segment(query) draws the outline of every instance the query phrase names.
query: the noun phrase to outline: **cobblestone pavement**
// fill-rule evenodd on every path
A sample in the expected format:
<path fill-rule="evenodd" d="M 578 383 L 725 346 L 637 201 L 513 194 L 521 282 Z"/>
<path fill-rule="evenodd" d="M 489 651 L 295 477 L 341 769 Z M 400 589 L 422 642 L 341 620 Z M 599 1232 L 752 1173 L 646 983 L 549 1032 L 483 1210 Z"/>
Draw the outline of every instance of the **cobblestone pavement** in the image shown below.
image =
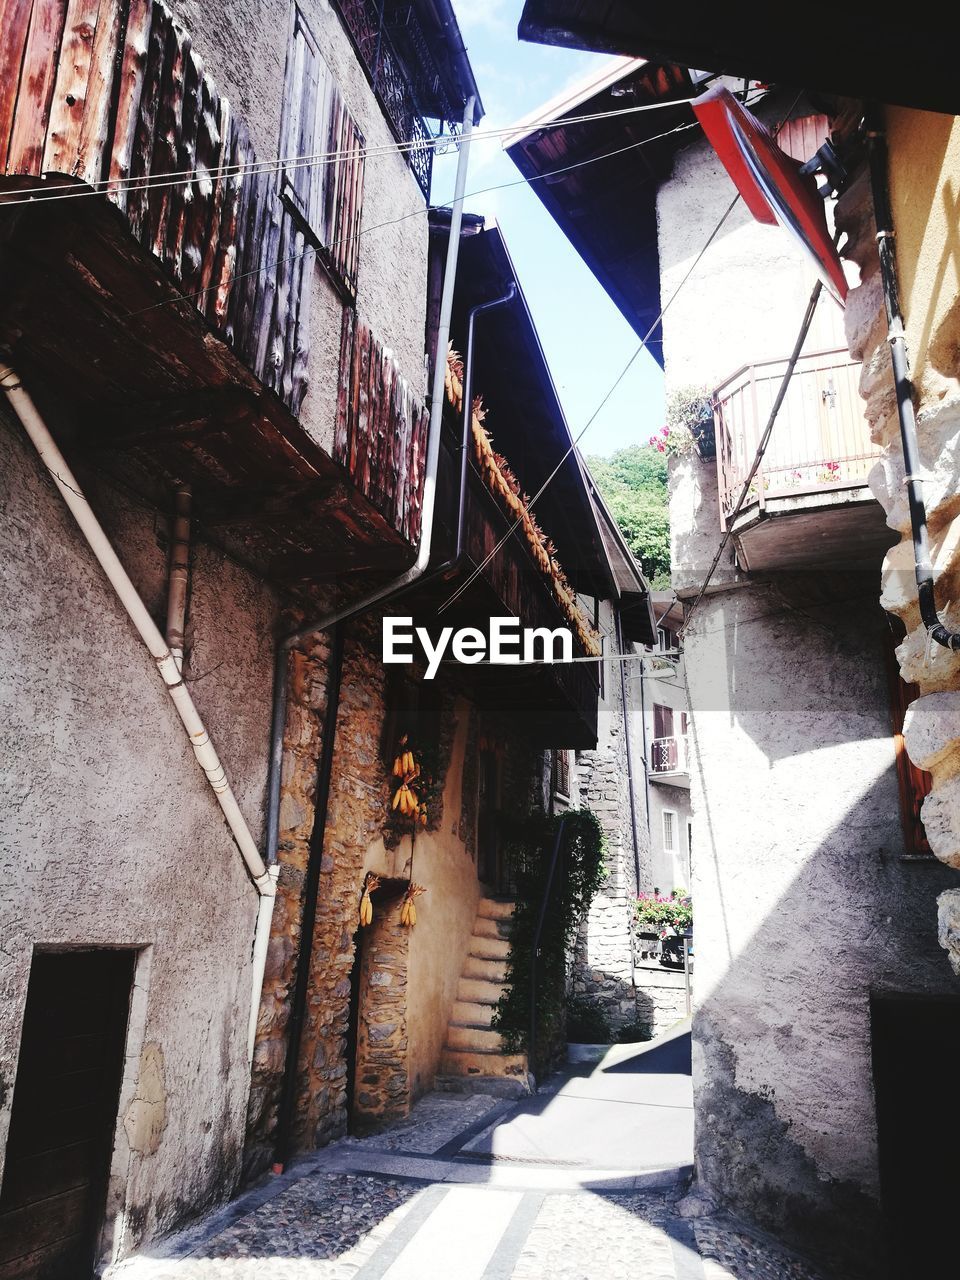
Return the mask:
<path fill-rule="evenodd" d="M 500 1117 L 509 1118 L 511 1105 L 483 1095 L 432 1094 L 421 1100 L 409 1118 L 385 1133 L 334 1143 L 278 1179 L 271 1180 L 181 1236 L 108 1270 L 108 1280 L 836 1280 L 721 1214 L 689 1220 L 680 1215 L 678 1203 L 686 1188 L 685 1172 L 677 1170 L 671 1185 L 663 1185 L 666 1174 L 613 1175 L 608 1172 L 477 1159 L 466 1150 L 473 1136 Z"/>

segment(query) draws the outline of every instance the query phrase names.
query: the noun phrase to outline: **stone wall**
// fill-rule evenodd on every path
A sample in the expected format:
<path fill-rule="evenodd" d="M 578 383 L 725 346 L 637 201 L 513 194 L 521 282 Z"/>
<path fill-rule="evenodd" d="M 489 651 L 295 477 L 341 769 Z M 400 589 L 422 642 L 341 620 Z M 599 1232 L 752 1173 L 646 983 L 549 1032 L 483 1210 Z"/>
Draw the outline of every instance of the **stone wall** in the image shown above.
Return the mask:
<path fill-rule="evenodd" d="M 412 868 L 410 834 L 398 835 L 389 820 L 392 784 L 383 754 L 389 683 L 380 658 L 380 617 L 350 626 L 346 638 L 327 823 L 324 837 L 307 1006 L 299 1064 L 294 1146 L 308 1150 L 346 1133 L 352 1104 L 354 1121 L 363 1126 L 402 1114 L 433 1082 L 480 896 L 475 864 L 478 713 L 446 672 L 437 681 L 442 707 L 438 745 L 440 793 L 426 829 L 417 829 Z M 286 1019 L 300 937 L 303 881 L 314 818 L 315 783 L 327 692 L 328 646 L 323 638 L 292 658 L 284 761 L 280 853 L 282 872 L 258 1035 L 248 1131 L 247 1169 L 250 1176 L 270 1164 L 286 1050 Z M 398 929 L 399 900 L 376 902 L 374 926 L 363 932 L 359 980 L 359 1046 L 354 1099 L 347 1098 L 347 1054 L 351 980 L 357 955 L 359 898 L 368 871 L 397 883 L 411 878 L 428 889 L 417 901 L 418 925 L 412 930 Z M 512 743 L 506 790 L 509 803 L 525 811 L 529 800 L 532 755 L 519 743 Z"/>
<path fill-rule="evenodd" d="M 375 901 L 374 922 L 363 931 L 359 941 L 362 950 L 359 983 L 364 996 L 358 1027 L 354 1108 L 354 1128 L 359 1132 L 403 1117 L 408 1112 L 411 1100 L 408 1047 L 408 951 L 411 931 L 399 924 L 397 898 L 383 902 Z"/>
<path fill-rule="evenodd" d="M 890 185 L 900 289 L 915 394 L 918 434 L 938 603 L 944 623 L 953 630 L 960 628 L 958 569 L 960 466 L 957 449 L 960 427 L 960 269 L 952 246 L 956 224 L 955 188 L 960 177 L 960 126 L 955 118 L 890 107 L 887 112 L 890 159 Z M 869 481 L 900 541 L 885 557 L 881 604 L 900 619 L 907 633 L 896 654 L 905 680 L 918 684 L 922 695 L 909 709 L 905 729 L 907 750 L 916 765 L 933 773 L 933 786 L 921 812 L 930 847 L 941 861 L 960 870 L 960 761 L 957 710 L 960 686 L 960 656 L 928 642 L 917 605 L 910 522 L 880 280 L 872 207 L 866 172 L 862 170 L 838 205 L 838 221 L 848 237 L 844 252 L 860 268 L 860 286 L 851 291 L 845 316 L 850 353 L 863 361 L 861 388 L 872 439 L 885 450 Z M 955 884 L 940 896 L 941 941 L 960 976 L 960 887 Z"/>
<path fill-rule="evenodd" d="M 604 674 L 604 693 L 598 717 L 598 743 L 595 750 L 577 752 L 576 767 L 579 804 L 597 814 L 607 838 L 606 877 L 582 925 L 575 950 L 570 982 L 573 993 L 597 1000 L 613 1030 L 633 1023 L 638 1015 L 633 973 L 633 909 L 638 887 L 649 888 L 649 853 L 643 797 L 642 751 L 635 739 L 640 730 L 639 709 L 630 704 L 631 742 L 627 742 L 618 663 L 610 662 Z M 638 881 L 627 766 L 627 748 L 632 749 L 635 768 L 634 784 L 638 835 L 641 842 L 639 853 L 641 886 Z M 604 604 L 602 622 L 606 630 L 612 629 L 612 611 Z"/>
<path fill-rule="evenodd" d="M 671 969 L 656 962 L 646 962 L 637 964 L 634 975 L 637 997 L 637 1021 L 650 1027 L 654 1037 L 666 1032 L 687 1016 L 685 976 L 682 971 Z"/>

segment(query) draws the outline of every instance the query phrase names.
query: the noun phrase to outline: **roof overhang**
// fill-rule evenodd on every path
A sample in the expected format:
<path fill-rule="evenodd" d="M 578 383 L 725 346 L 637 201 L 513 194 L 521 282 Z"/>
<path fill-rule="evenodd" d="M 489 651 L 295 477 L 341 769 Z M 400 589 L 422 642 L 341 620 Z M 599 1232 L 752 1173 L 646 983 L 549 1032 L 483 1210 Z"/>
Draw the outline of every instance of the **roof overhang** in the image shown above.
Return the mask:
<path fill-rule="evenodd" d="M 656 322 L 660 309 L 660 271 L 656 206 L 656 189 L 671 173 L 676 152 L 700 132 L 688 102 L 695 92 L 693 77 L 686 67 L 626 58 L 592 76 L 518 125 L 504 140 L 509 156 L 640 338 L 648 337 L 649 351 L 662 366 L 662 331 Z M 610 118 L 565 124 L 578 116 L 606 114 Z M 658 109 L 624 114 L 624 107 L 654 105 Z"/>
<path fill-rule="evenodd" d="M 461 245 L 452 327 L 453 343 L 462 353 L 469 308 L 503 294 L 510 283 L 517 285 L 516 298 L 478 321 L 475 332 L 474 392 L 483 398 L 494 447 L 503 453 L 527 493 L 534 494 L 549 480 L 548 487 L 534 505 L 535 516 L 558 547 L 560 561 L 576 591 L 604 598 L 611 594 L 612 576 L 585 474 L 511 256 L 500 229 L 493 223 L 481 231 L 470 225 Z"/>
<path fill-rule="evenodd" d="M 930 11 L 892 26 L 850 0 L 814 0 L 795 15 L 786 30 L 774 20 L 769 3 L 745 0 L 733 6 L 690 0 L 684 5 L 653 3 L 648 0 L 526 0 L 518 27 L 522 40 L 652 59 L 664 59 L 724 74 L 796 85 L 815 91 L 892 103 L 951 114 L 960 112 L 960 82 L 956 74 L 956 48 L 944 29 L 938 33 Z"/>

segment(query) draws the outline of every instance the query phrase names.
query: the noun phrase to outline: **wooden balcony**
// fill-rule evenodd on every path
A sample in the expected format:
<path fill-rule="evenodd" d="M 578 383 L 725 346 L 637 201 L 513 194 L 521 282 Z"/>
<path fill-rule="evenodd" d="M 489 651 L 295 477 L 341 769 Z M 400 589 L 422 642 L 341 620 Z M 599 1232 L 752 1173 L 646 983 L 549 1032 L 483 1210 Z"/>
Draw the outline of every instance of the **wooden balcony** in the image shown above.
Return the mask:
<path fill-rule="evenodd" d="M 653 739 L 650 746 L 650 779 L 678 786 L 690 787 L 689 769 L 689 743 L 686 734 Z"/>
<path fill-rule="evenodd" d="M 740 566 L 748 570 L 787 569 L 832 565 L 839 567 L 875 566 L 893 538 L 885 524 L 882 509 L 867 487 L 868 474 L 881 452 L 870 440 L 858 391 L 859 367 L 843 349 L 800 357 L 760 466 L 751 483 L 744 503 L 734 521 L 733 513 L 786 368 L 787 361 L 768 361 L 744 367 L 714 391 L 720 517 L 723 529 L 732 531 Z"/>
<path fill-rule="evenodd" d="M 311 205 L 317 217 L 308 225 L 293 203 L 302 183 L 257 162 L 246 127 L 204 69 L 202 56 L 160 0 L 38 0 L 5 6 L 0 53 L 0 338 L 33 393 L 68 406 L 73 458 L 89 454 L 97 466 L 145 477 L 161 496 L 167 480 L 193 483 L 199 519 L 233 539 L 274 577 L 293 583 L 406 565 L 418 538 L 422 475 L 415 464 L 423 413 L 392 360 L 386 372 L 394 394 L 359 431 L 379 430 L 402 441 L 389 460 L 406 478 L 400 495 L 358 488 L 351 475 L 307 434 L 298 419 L 309 372 L 309 303 L 318 261 L 349 305 L 355 291 L 363 177 L 361 141 L 333 83 L 327 87 L 325 120 L 331 149 L 344 153 Z M 385 371 L 384 344 L 372 338 L 381 377 Z"/>

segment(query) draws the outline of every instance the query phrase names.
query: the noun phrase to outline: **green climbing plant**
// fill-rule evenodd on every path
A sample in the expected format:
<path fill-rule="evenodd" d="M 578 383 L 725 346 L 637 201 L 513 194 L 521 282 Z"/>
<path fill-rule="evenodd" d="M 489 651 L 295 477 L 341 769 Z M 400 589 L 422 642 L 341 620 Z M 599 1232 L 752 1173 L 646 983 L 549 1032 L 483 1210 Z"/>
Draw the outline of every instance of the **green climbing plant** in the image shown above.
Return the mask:
<path fill-rule="evenodd" d="M 578 929 L 604 878 L 605 835 L 597 817 L 591 810 L 579 809 L 565 812 L 562 854 L 550 893 L 537 962 L 537 1031 L 536 1060 L 529 1065 L 537 1075 L 550 1065 L 565 1042 L 565 996 L 567 959 Z M 516 891 L 516 905 L 512 923 L 505 992 L 499 1002 L 491 1025 L 500 1032 L 508 1052 L 528 1051 L 532 949 L 541 905 L 547 884 L 560 815 L 536 815 L 523 821 L 506 841 L 506 853 L 512 868 Z"/>

